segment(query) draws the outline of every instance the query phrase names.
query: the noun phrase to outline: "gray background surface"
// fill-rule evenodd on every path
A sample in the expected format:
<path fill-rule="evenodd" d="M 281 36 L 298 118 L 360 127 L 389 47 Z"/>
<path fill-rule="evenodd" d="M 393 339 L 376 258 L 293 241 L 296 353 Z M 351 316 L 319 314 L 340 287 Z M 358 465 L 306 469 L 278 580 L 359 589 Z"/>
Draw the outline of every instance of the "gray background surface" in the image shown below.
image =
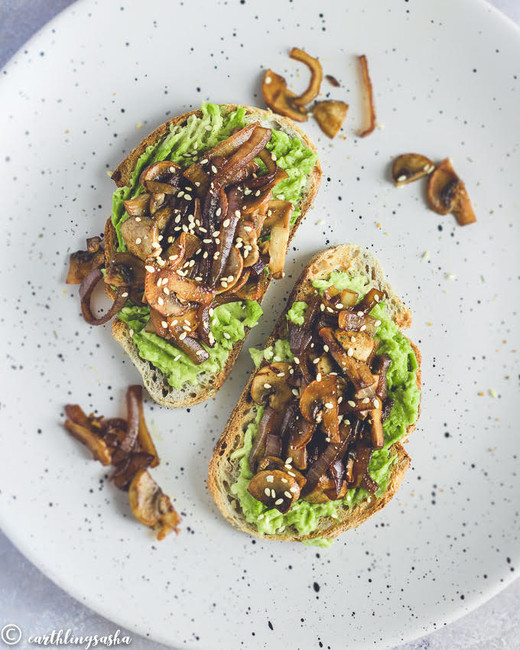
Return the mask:
<path fill-rule="evenodd" d="M 26 636 L 49 633 L 53 630 L 70 629 L 76 636 L 114 634 L 119 626 L 99 616 L 69 596 L 46 577 L 17 551 L 7 538 L 0 532 L 0 628 L 9 623 L 17 624 Z M 415 642 L 401 646 L 400 650 L 507 650 L 520 649 L 520 579 L 487 603 L 458 621 Z M 0 0 L 0 68 L 37 31 L 63 9 L 72 4 L 71 0 Z M 520 26 L 520 0 L 489 0 L 492 4 Z M 131 647 L 146 650 L 159 650 L 167 647 L 139 637 L 122 629 L 120 635 L 127 634 L 134 639 Z M 8 647 L 0 639 L 0 647 Z M 23 643 L 15 647 L 24 647 Z"/>

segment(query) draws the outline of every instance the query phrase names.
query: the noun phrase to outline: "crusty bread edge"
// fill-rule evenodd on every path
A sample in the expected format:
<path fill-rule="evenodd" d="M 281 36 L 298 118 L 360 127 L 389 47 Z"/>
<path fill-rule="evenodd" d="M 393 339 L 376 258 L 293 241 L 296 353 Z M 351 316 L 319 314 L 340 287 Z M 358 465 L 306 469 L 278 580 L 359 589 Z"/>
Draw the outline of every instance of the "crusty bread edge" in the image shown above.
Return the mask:
<path fill-rule="evenodd" d="M 129 326 L 116 318 L 112 326 L 113 337 L 125 350 L 141 375 L 146 389 L 157 403 L 169 408 L 183 408 L 205 401 L 219 390 L 233 366 L 247 336 L 250 328 L 246 328 L 245 337 L 234 345 L 224 366 L 216 375 L 201 374 L 196 386 L 188 384 L 180 389 L 171 389 L 165 376 L 149 362 L 141 359 L 133 342 Z M 191 115 L 201 116 L 201 109 L 184 113 L 159 126 L 142 141 L 119 165 L 112 174 L 112 178 L 119 188 L 129 184 L 131 174 L 138 159 L 145 149 L 168 133 L 171 127 L 184 124 Z M 316 147 L 304 132 L 291 120 L 270 111 L 247 106 L 243 106 L 246 110 L 246 119 L 259 119 L 264 123 L 281 129 L 290 134 L 297 135 L 307 147 L 317 154 Z M 300 208 L 301 213 L 291 230 L 289 238 L 290 243 L 296 231 L 312 204 L 320 185 L 322 173 L 320 164 L 318 160 L 311 174 Z M 107 262 L 111 259 L 117 247 L 117 236 L 110 217 L 105 225 L 105 257 Z M 228 104 L 220 104 L 230 111 L 236 110 L 240 105 Z M 107 293 L 113 297 L 110 287 L 107 287 Z M 268 279 L 267 290 L 272 279 Z"/>
<path fill-rule="evenodd" d="M 303 536 L 292 527 L 274 535 L 261 534 L 254 525 L 250 524 L 241 513 L 238 500 L 231 494 L 229 488 L 237 475 L 238 463 L 231 463 L 228 456 L 242 445 L 245 429 L 253 417 L 253 405 L 250 395 L 250 386 L 256 371 L 253 371 L 216 445 L 209 465 L 207 482 L 209 490 L 223 516 L 231 523 L 242 531 L 264 539 L 288 541 L 301 541 L 319 538 L 333 538 L 346 530 L 357 527 L 386 505 L 396 493 L 410 464 L 410 459 L 401 442 L 395 444 L 390 448 L 397 456 L 387 490 L 380 498 L 372 497 L 351 508 L 339 507 L 338 518 L 324 517 L 315 531 Z M 392 307 L 394 321 L 401 330 L 411 326 L 411 313 L 385 279 L 379 263 L 372 254 L 358 246 L 346 244 L 329 249 L 316 255 L 302 273 L 289 298 L 287 305 L 266 342 L 265 347 L 272 345 L 286 326 L 286 314 L 292 303 L 298 300 L 305 300 L 314 290 L 310 282 L 316 279 L 326 277 L 334 270 L 358 269 L 361 258 L 368 262 L 364 267 L 375 286 L 386 291 L 388 297 L 385 302 Z M 417 347 L 410 341 L 418 362 L 417 385 L 421 388 L 421 356 Z M 406 439 L 415 428 L 416 423 L 408 427 Z"/>

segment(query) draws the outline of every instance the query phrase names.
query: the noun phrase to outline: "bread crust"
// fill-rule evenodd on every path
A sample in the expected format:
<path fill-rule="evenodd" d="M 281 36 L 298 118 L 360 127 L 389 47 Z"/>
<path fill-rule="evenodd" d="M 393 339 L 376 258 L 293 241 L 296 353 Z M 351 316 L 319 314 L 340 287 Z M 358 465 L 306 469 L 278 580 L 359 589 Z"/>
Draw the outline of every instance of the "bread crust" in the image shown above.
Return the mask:
<path fill-rule="evenodd" d="M 195 386 L 187 384 L 185 388 L 177 389 L 171 387 L 163 374 L 149 362 L 141 359 L 131 337 L 130 328 L 120 320 L 116 318 L 112 326 L 112 333 L 115 339 L 125 350 L 141 375 L 145 386 L 154 401 L 168 408 L 183 408 L 205 401 L 220 389 L 235 362 L 249 331 L 247 327 L 245 337 L 234 345 L 225 364 L 216 375 L 199 374 L 199 383 Z M 146 148 L 167 134 L 171 127 L 183 125 L 191 115 L 201 116 L 201 109 L 184 113 L 171 119 L 158 127 L 143 140 L 118 166 L 112 174 L 112 178 L 118 187 L 125 187 L 130 181 L 130 176 L 139 158 Z M 305 133 L 291 120 L 270 111 L 247 106 L 242 107 L 246 109 L 246 121 L 258 120 L 264 125 L 273 127 L 300 138 L 308 148 L 317 154 L 315 146 Z M 290 243 L 297 229 L 311 206 L 320 186 L 322 171 L 318 160 L 310 175 L 307 187 L 299 207 L 301 214 L 291 229 L 289 239 Z M 117 249 L 117 236 L 110 217 L 105 224 L 105 258 L 107 263 L 111 260 Z M 221 104 L 229 113 L 242 105 L 233 104 Z M 113 298 L 114 294 L 110 287 L 106 286 L 107 294 Z M 267 283 L 266 292 L 272 280 L 271 277 Z"/>
<path fill-rule="evenodd" d="M 239 472 L 238 461 L 232 462 L 230 455 L 243 444 L 245 430 L 254 417 L 254 404 L 250 395 L 250 388 L 256 369 L 251 375 L 215 447 L 209 466 L 207 483 L 210 492 L 220 511 L 227 520 L 242 531 L 260 538 L 285 541 L 302 541 L 320 538 L 332 538 L 349 529 L 357 527 L 385 506 L 396 493 L 410 464 L 410 459 L 402 444 L 416 427 L 416 423 L 408 427 L 405 439 L 390 447 L 397 457 L 388 487 L 384 494 L 378 498 L 372 497 L 351 508 L 340 506 L 337 519 L 330 517 L 323 517 L 318 528 L 310 534 L 300 535 L 294 527 L 273 535 L 262 534 L 244 518 L 238 501 L 230 492 L 230 485 L 234 483 Z M 302 273 L 289 297 L 286 308 L 279 318 L 264 347 L 272 345 L 284 333 L 286 326 L 286 314 L 294 301 L 306 301 L 315 291 L 311 284 L 313 280 L 328 277 L 333 270 L 356 270 L 370 277 L 375 287 L 384 290 L 388 297 L 385 302 L 392 318 L 402 331 L 411 325 L 411 313 L 387 282 L 380 265 L 373 255 L 359 246 L 347 244 L 328 249 L 316 255 Z M 417 385 L 421 389 L 421 355 L 416 345 L 410 341 L 418 362 Z"/>

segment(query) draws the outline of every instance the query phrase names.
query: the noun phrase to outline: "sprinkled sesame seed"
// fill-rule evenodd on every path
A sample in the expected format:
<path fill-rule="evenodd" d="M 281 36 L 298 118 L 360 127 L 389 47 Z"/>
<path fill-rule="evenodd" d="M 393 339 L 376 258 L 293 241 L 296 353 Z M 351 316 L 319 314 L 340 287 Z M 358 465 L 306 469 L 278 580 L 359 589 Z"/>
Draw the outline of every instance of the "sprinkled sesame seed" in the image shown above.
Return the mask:
<path fill-rule="evenodd" d="M 228 332 L 224 332 L 224 338 L 228 339 L 228 341 L 231 337 L 229 333 Z"/>
<path fill-rule="evenodd" d="M 317 373 L 316 378 L 316 379 L 318 382 L 321 381 L 322 377 L 321 373 Z"/>
<path fill-rule="evenodd" d="M 320 357 L 318 357 L 313 360 L 313 364 L 315 364 L 319 363 L 320 359 Z"/>
<path fill-rule="evenodd" d="M 360 328 L 361 333 L 362 332 L 366 330 L 366 325 L 362 325 Z"/>
<path fill-rule="evenodd" d="M 348 400 L 347 404 L 352 407 L 354 408 L 356 405 L 356 403 L 352 400 Z"/>
<path fill-rule="evenodd" d="M 205 158 L 199 162 L 201 163 L 199 164 L 203 165 L 208 163 L 208 159 L 206 158 Z"/>
<path fill-rule="evenodd" d="M 348 348 L 347 353 L 348 356 L 351 357 L 353 356 L 354 352 L 353 348 Z"/>
<path fill-rule="evenodd" d="M 324 405 L 326 409 L 331 409 L 333 408 L 333 404 L 329 402 L 328 402 Z"/>
<path fill-rule="evenodd" d="M 299 396 L 299 390 L 297 388 L 293 388 L 292 390 L 292 394 L 295 396 Z"/>
<path fill-rule="evenodd" d="M 294 362 L 298 365 L 300 363 L 300 359 L 299 358 L 295 356 L 294 358 Z"/>
<path fill-rule="evenodd" d="M 221 207 L 218 207 L 216 211 L 216 216 L 219 217 L 221 215 L 222 211 Z"/>
<path fill-rule="evenodd" d="M 169 295 L 170 293 L 170 291 L 168 287 L 163 287 L 163 292 L 165 295 Z"/>
<path fill-rule="evenodd" d="M 174 361 L 178 361 L 181 357 L 181 355 L 179 354 L 174 357 Z"/>
<path fill-rule="evenodd" d="M 271 384 L 267 383 L 264 383 L 264 388 L 266 389 L 268 389 L 272 388 Z"/>
<path fill-rule="evenodd" d="M 211 166 L 211 171 L 216 174 L 218 171 L 216 166 L 214 165 Z"/>
<path fill-rule="evenodd" d="M 265 488 L 264 491 L 265 495 L 268 497 L 270 497 L 270 488 Z"/>
<path fill-rule="evenodd" d="M 281 505 L 283 502 L 283 498 L 279 498 L 275 501 L 275 505 Z"/>
<path fill-rule="evenodd" d="M 128 292 L 124 292 L 120 295 L 125 298 L 128 297 L 129 293 L 128 295 Z"/>
<path fill-rule="evenodd" d="M 357 312 L 357 316 L 362 317 L 364 316 L 364 312 L 360 310 L 360 311 Z"/>
<path fill-rule="evenodd" d="M 161 320 L 161 326 L 166 329 L 168 327 L 168 323 L 167 322 L 163 320 L 162 322 Z"/>
<path fill-rule="evenodd" d="M 379 400 L 376 398 L 373 399 L 373 404 L 375 408 L 379 408 Z"/>
<path fill-rule="evenodd" d="M 149 272 L 149 273 L 153 273 L 155 272 L 155 268 L 153 266 L 149 265 L 145 265 L 145 270 Z"/>
<path fill-rule="evenodd" d="M 141 221 L 141 217 L 136 216 L 135 219 L 136 222 L 140 222 Z"/>
<path fill-rule="evenodd" d="M 157 301 L 160 306 L 164 305 L 164 301 L 162 297 L 158 297 Z"/>
<path fill-rule="evenodd" d="M 362 402 L 364 404 L 368 404 L 370 401 L 371 400 L 367 397 L 363 399 Z"/>
<path fill-rule="evenodd" d="M 397 182 L 403 182 L 407 180 L 407 176 L 403 174 L 404 175 L 400 175 L 397 179 Z"/>
<path fill-rule="evenodd" d="M 266 481 L 270 483 L 273 483 L 274 481 L 274 477 L 273 475 L 269 475 L 266 477 Z"/>
<path fill-rule="evenodd" d="M 293 485 L 290 489 L 290 492 L 295 493 L 298 491 L 298 487 L 294 486 Z"/>
<path fill-rule="evenodd" d="M 183 341 L 185 337 L 186 339 L 187 334 L 188 333 L 184 331 L 180 334 L 179 339 L 179 340 Z"/>

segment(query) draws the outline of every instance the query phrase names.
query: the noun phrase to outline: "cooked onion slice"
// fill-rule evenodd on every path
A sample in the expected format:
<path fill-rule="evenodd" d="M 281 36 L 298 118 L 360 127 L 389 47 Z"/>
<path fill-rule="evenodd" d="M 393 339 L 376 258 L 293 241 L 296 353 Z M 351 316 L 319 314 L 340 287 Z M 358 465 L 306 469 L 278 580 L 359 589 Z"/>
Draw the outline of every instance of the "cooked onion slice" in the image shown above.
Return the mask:
<path fill-rule="evenodd" d="M 369 74 L 367 57 L 362 54 L 359 58 L 366 95 L 365 102 L 368 109 L 368 113 L 367 126 L 359 132 L 360 137 L 366 137 L 374 131 L 376 126 L 376 117 L 374 103 L 372 82 Z"/>
<path fill-rule="evenodd" d="M 92 325 L 101 325 L 107 322 L 117 314 L 126 303 L 128 296 L 128 287 L 124 286 L 118 287 L 116 293 L 114 301 L 111 307 L 103 316 L 99 317 L 94 316 L 91 310 L 90 300 L 93 292 L 98 283 L 103 280 L 103 274 L 100 269 L 95 269 L 83 280 L 79 291 L 81 302 L 82 313 L 85 320 Z"/>
<path fill-rule="evenodd" d="M 428 182 L 427 193 L 427 200 L 431 208 L 439 214 L 445 214 L 452 212 L 460 225 L 465 225 L 476 222 L 476 218 L 465 186 L 454 170 L 450 159 L 444 159 L 437 167 L 430 177 Z"/>
<path fill-rule="evenodd" d="M 333 138 L 337 135 L 345 120 L 349 109 L 349 105 L 342 101 L 330 100 L 325 100 L 315 104 L 313 108 L 313 115 L 317 121 L 321 129 L 329 138 Z"/>
<path fill-rule="evenodd" d="M 269 69 L 265 73 L 262 85 L 262 94 L 265 102 L 270 109 L 277 113 L 291 118 L 296 121 L 302 122 L 307 120 L 308 116 L 304 109 L 297 107 L 294 103 L 295 94 L 287 88 L 286 80 L 281 76 Z"/>
<path fill-rule="evenodd" d="M 401 186 L 419 179 L 424 176 L 432 173 L 435 169 L 434 163 L 426 157 L 420 154 L 412 153 L 399 155 L 393 162 L 392 167 L 392 177 L 396 186 Z"/>
<path fill-rule="evenodd" d="M 143 260 L 153 254 L 154 250 L 154 244 L 157 244 L 159 230 L 156 222 L 154 218 L 145 216 L 131 216 L 121 224 L 121 232 L 127 248 L 129 252 Z"/>
<path fill-rule="evenodd" d="M 293 101 L 296 106 L 303 107 L 310 103 L 318 96 L 323 76 L 322 67 L 318 59 L 312 57 L 302 49 L 294 47 L 290 52 L 290 57 L 307 65 L 311 73 L 311 78 L 307 89 L 299 96 L 293 98 Z"/>
<path fill-rule="evenodd" d="M 141 173 L 139 180 L 140 184 L 150 193 L 177 194 L 179 187 L 180 173 L 181 167 L 171 161 L 166 160 L 157 162 L 145 168 Z"/>

